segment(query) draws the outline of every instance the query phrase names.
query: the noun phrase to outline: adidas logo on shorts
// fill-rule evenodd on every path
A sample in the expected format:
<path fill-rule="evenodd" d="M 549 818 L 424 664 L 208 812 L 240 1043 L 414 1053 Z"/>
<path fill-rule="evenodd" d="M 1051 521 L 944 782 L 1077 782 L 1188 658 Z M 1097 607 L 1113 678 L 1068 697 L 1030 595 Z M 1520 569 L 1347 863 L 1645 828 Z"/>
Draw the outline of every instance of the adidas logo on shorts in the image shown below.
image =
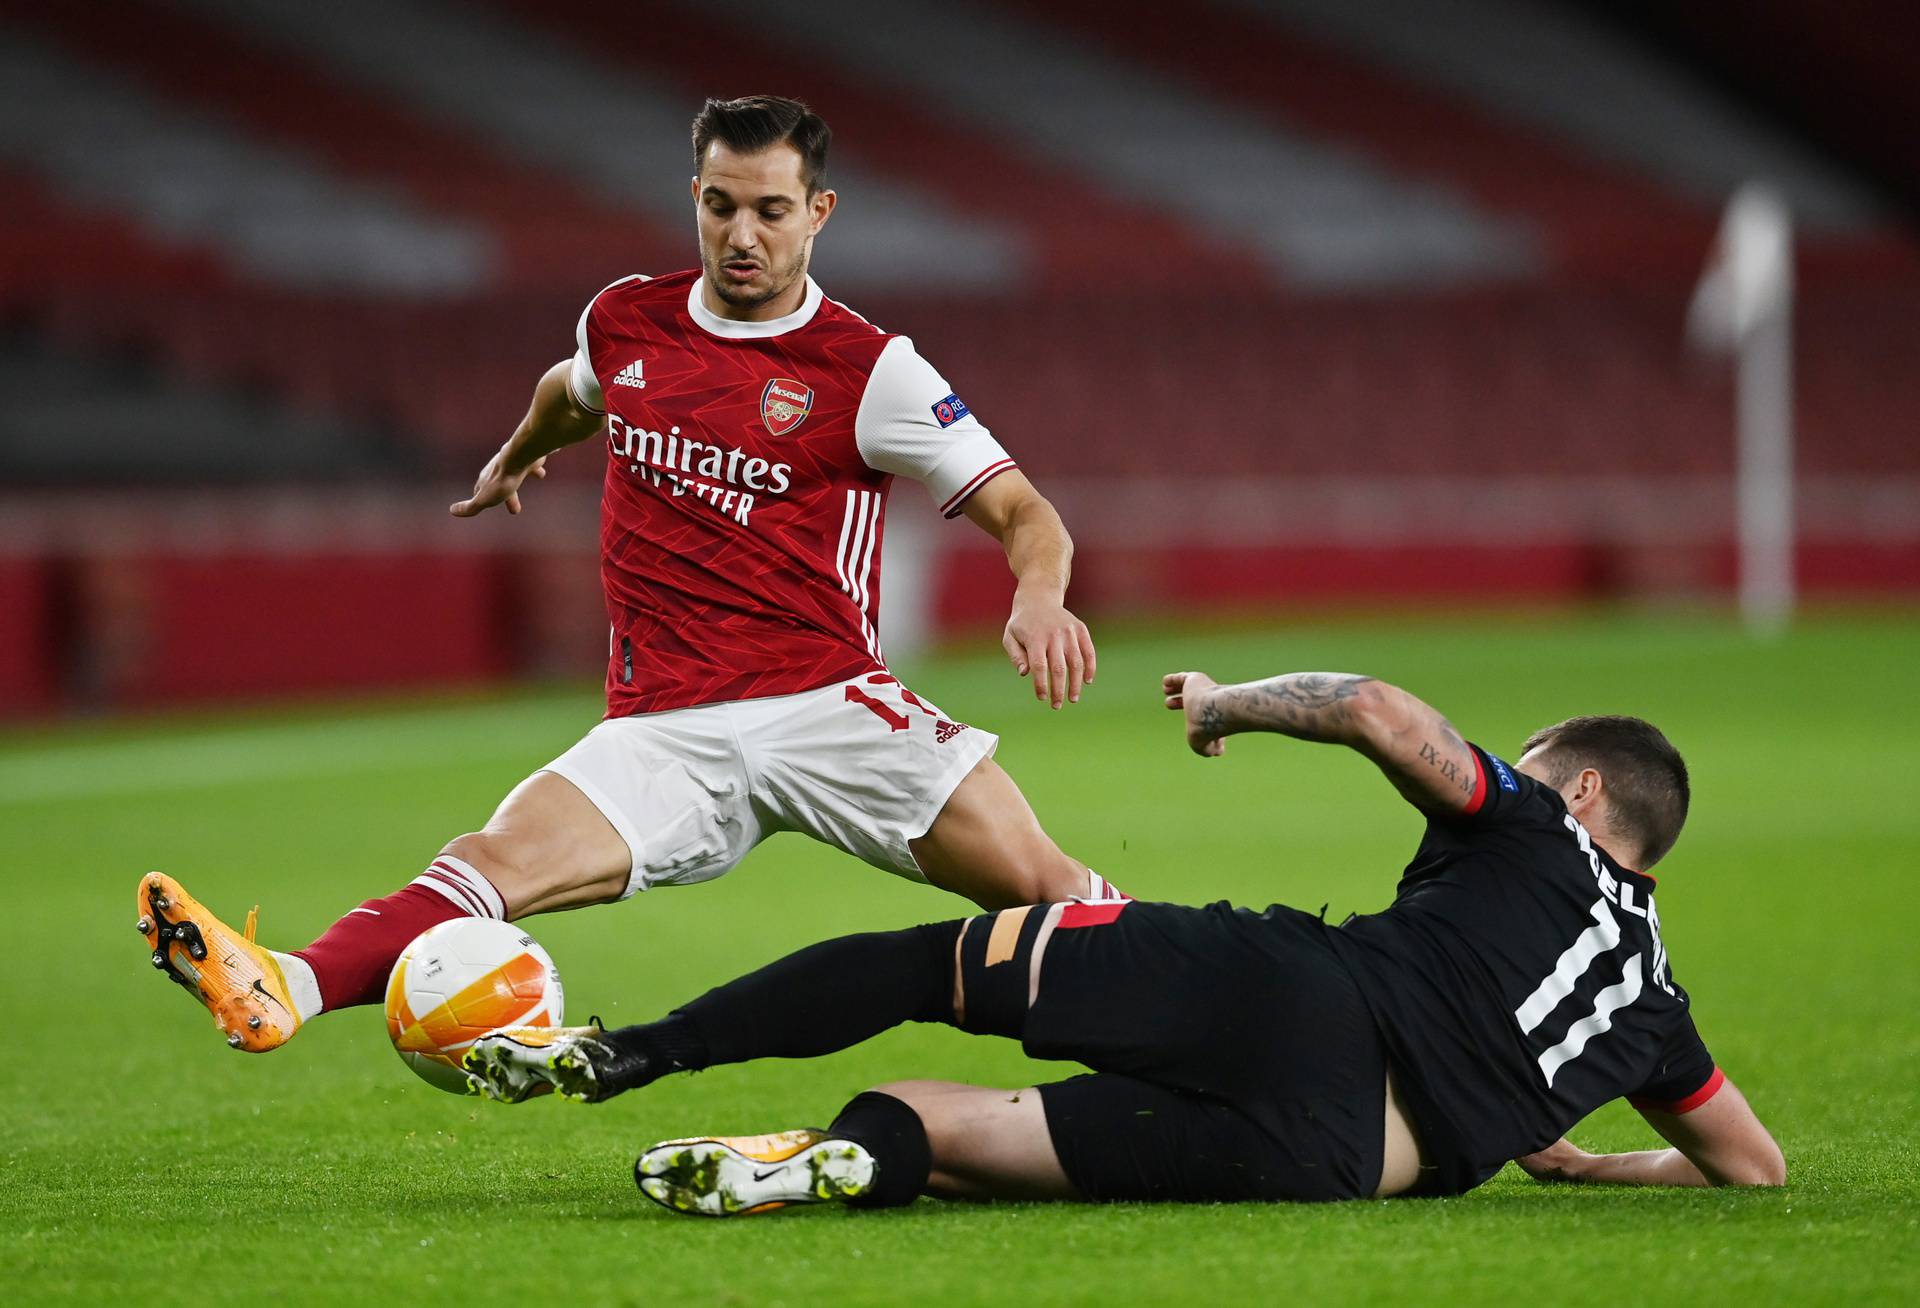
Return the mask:
<path fill-rule="evenodd" d="M 968 729 L 968 724 L 951 722 L 943 719 L 936 722 L 935 735 L 937 744 L 945 744 L 956 735 Z"/>
<path fill-rule="evenodd" d="M 628 386 L 638 388 L 645 388 L 646 384 L 643 374 L 643 360 L 635 359 L 613 378 L 612 384 L 618 386 Z"/>

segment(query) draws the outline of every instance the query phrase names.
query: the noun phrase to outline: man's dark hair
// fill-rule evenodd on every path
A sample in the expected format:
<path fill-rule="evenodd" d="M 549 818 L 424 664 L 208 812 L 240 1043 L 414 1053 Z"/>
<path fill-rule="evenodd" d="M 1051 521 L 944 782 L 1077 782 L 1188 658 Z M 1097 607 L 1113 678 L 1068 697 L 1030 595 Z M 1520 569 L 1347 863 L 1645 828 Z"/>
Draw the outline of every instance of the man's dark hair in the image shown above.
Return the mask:
<path fill-rule="evenodd" d="M 1525 741 L 1522 754 L 1544 748 L 1542 760 L 1549 784 L 1559 789 L 1581 770 L 1590 767 L 1601 773 L 1613 815 L 1641 841 L 1645 866 L 1652 867 L 1671 850 L 1686 819 L 1690 798 L 1689 773 L 1679 752 L 1657 727 L 1637 717 L 1618 715 L 1577 716 L 1537 731 Z"/>
<path fill-rule="evenodd" d="M 750 96 L 728 100 L 708 99 L 692 124 L 692 142 L 697 172 L 703 168 L 707 149 L 716 139 L 743 153 L 756 153 L 781 143 L 792 145 L 801 155 L 801 175 L 809 198 L 818 190 L 826 165 L 832 132 L 823 119 L 800 101 L 776 96 Z"/>

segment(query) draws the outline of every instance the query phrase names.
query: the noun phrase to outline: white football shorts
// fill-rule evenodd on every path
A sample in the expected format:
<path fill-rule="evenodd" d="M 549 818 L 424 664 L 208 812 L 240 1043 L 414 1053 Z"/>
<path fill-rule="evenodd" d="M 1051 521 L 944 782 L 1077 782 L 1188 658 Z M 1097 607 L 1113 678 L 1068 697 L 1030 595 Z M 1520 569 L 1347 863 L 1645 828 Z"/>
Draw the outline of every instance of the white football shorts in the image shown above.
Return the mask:
<path fill-rule="evenodd" d="M 926 832 L 960 781 L 998 746 L 997 735 L 953 721 L 886 673 L 873 673 L 798 694 L 713 704 L 605 720 L 544 769 L 570 780 L 605 815 L 631 849 L 632 869 L 623 898 L 656 885 L 688 885 L 724 875 L 765 837 L 783 831 L 800 831 L 889 872 L 924 882 L 908 843 Z"/>

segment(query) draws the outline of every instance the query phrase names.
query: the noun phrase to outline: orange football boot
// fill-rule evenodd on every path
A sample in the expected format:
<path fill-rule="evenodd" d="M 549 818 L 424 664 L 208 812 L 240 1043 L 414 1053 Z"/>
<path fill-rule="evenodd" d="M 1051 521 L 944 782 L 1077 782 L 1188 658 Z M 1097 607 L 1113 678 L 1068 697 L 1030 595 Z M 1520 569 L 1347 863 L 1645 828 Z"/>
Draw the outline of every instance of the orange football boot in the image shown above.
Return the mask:
<path fill-rule="evenodd" d="M 258 907 L 249 912 L 243 932 L 236 932 L 189 895 L 174 878 L 155 872 L 141 878 L 137 891 L 137 928 L 148 942 L 153 965 L 189 991 L 209 1010 L 230 1047 L 256 1053 L 271 1050 L 285 1043 L 301 1024 L 280 966 L 270 953 L 254 943 Z"/>

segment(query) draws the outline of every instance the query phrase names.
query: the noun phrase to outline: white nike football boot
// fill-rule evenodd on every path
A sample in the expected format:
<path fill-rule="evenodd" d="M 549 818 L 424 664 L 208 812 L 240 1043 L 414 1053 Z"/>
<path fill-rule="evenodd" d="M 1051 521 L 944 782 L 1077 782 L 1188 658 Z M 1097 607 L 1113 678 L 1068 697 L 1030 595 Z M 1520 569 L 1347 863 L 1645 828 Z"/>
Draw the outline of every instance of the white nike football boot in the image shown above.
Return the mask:
<path fill-rule="evenodd" d="M 596 1022 L 586 1027 L 537 1027 L 505 1028 L 476 1039 L 463 1055 L 462 1064 L 474 1092 L 497 1102 L 514 1103 L 550 1091 L 577 1102 L 598 1102 L 642 1082 L 646 1059 L 623 1054 L 604 1041 L 605 1030 Z"/>
<path fill-rule="evenodd" d="M 759 1136 L 691 1138 L 664 1142 L 647 1149 L 635 1163 L 635 1180 L 644 1195 L 674 1212 L 690 1215 L 725 1217 L 759 1214 L 793 1205 L 854 1199 L 870 1192 L 878 1170 L 874 1158 L 863 1146 L 816 1129 L 799 1129 Z"/>

